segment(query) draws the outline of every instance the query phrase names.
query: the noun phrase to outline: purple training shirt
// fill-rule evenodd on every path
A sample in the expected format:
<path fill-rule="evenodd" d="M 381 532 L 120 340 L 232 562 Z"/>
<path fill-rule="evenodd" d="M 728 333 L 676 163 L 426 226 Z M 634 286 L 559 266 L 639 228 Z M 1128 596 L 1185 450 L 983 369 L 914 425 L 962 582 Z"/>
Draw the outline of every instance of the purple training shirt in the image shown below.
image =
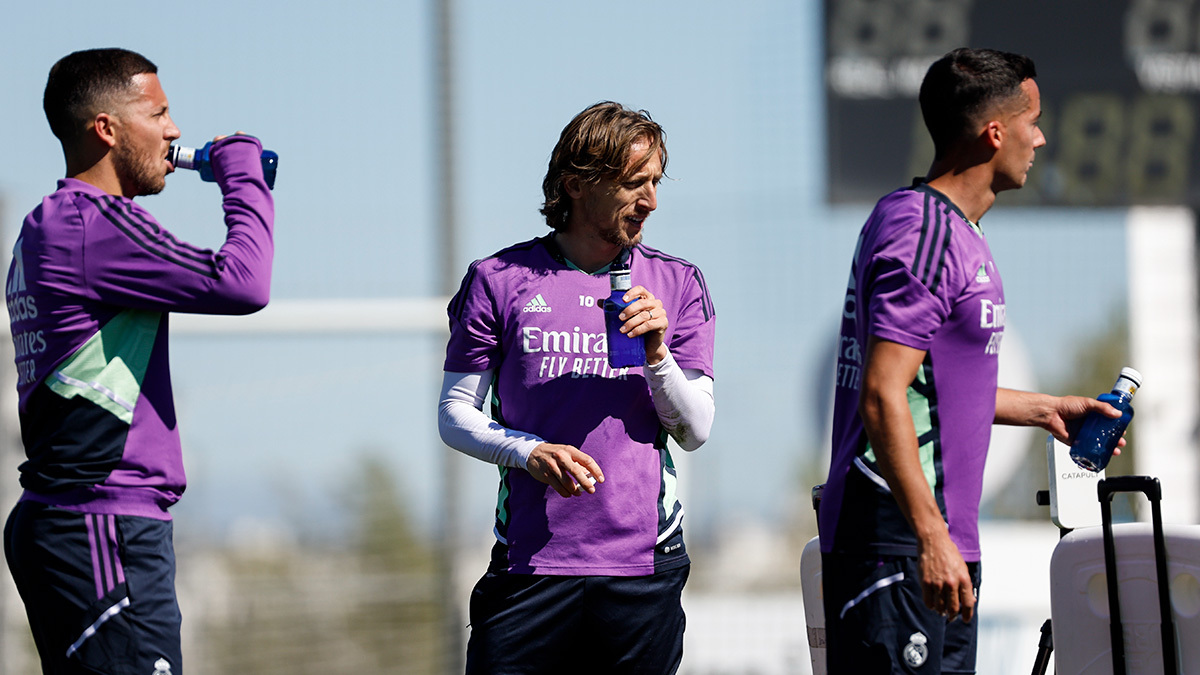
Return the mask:
<path fill-rule="evenodd" d="M 67 177 L 24 220 L 7 278 L 6 297 L 15 348 L 22 436 L 28 460 L 20 466 L 24 497 L 89 513 L 138 515 L 168 520 L 167 508 L 178 500 L 186 484 L 171 387 L 168 353 L 168 312 L 246 314 L 262 308 L 268 302 L 273 246 L 274 201 L 262 177 L 259 140 L 248 136 L 232 136 L 214 144 L 212 156 L 228 230 L 224 245 L 216 253 L 179 241 L 133 200 L 113 195 L 87 183 Z"/>
<path fill-rule="evenodd" d="M 926 357 L 907 393 L 926 479 L 948 524 L 950 535 L 966 561 L 979 561 L 978 516 L 984 466 L 995 413 L 998 355 L 1005 324 L 1005 302 L 1001 281 L 982 231 L 942 194 L 924 184 L 894 192 L 880 200 L 861 231 L 845 299 L 837 371 L 831 468 L 819 511 L 822 551 L 915 556 L 917 540 L 878 470 L 857 409 L 867 339 L 872 336 L 925 351 Z"/>
<path fill-rule="evenodd" d="M 510 572 L 553 575 L 640 576 L 687 564 L 681 529 L 683 510 L 675 494 L 675 469 L 641 367 L 614 370 L 608 366 L 602 302 L 610 293 L 608 273 L 589 275 L 567 264 L 550 236 L 519 244 L 473 264 L 448 309 L 451 333 L 444 370 L 464 373 L 494 370 L 492 418 L 506 427 L 532 433 L 552 443 L 574 445 L 597 460 L 606 479 L 594 493 L 565 499 L 523 470 L 501 467 L 493 566 Z M 662 301 L 670 323 L 667 345 L 681 368 L 694 368 L 712 376 L 715 319 L 712 303 L 698 267 L 640 244 L 630 251 L 629 264 L 633 286 L 642 285 Z"/>

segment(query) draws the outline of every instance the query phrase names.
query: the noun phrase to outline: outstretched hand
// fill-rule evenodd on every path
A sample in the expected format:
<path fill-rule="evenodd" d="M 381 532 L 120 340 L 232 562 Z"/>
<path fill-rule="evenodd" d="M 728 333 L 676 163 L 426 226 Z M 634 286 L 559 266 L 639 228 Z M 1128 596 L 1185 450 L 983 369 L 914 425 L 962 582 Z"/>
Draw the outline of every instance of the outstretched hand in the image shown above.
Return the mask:
<path fill-rule="evenodd" d="M 548 484 L 563 497 L 579 496 L 584 492 L 591 493 L 596 492 L 596 484 L 604 482 L 604 476 L 599 466 L 593 458 L 573 446 L 547 443 L 542 443 L 535 448 L 526 462 L 526 469 L 538 481 Z"/>
<path fill-rule="evenodd" d="M 1048 431 L 1059 441 L 1068 445 L 1072 445 L 1084 419 L 1093 411 L 1116 420 L 1122 413 L 1112 406 L 1097 399 L 1078 396 L 1057 396 L 1000 388 L 997 391 L 996 423 L 1023 426 L 1038 426 Z M 1118 448 L 1113 455 L 1120 454 L 1119 448 L 1126 444 L 1123 438 L 1118 441 Z"/>
<path fill-rule="evenodd" d="M 1052 434 L 1058 440 L 1067 445 L 1072 445 L 1084 418 L 1094 411 L 1114 419 L 1121 417 L 1121 412 L 1112 406 L 1097 399 L 1077 396 L 1064 396 L 1056 398 L 1054 408 L 1037 424 Z M 1118 443 L 1118 448 L 1125 446 L 1125 441 L 1122 437 Z M 1120 454 L 1117 450 L 1113 454 Z"/>

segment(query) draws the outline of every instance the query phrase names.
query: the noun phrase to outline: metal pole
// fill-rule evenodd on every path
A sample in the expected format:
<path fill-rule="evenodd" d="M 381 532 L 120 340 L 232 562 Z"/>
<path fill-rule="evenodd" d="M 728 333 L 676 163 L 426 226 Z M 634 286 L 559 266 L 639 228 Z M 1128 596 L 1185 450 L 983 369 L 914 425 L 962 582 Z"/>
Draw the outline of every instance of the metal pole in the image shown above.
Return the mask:
<path fill-rule="evenodd" d="M 439 293 L 450 296 L 456 291 L 460 274 L 457 268 L 457 196 L 455 174 L 455 137 L 454 118 L 456 114 L 454 71 L 454 53 L 453 0 L 436 0 L 435 57 L 435 78 L 434 117 L 436 149 L 433 161 L 437 167 L 435 174 L 436 208 L 441 265 Z"/>
<path fill-rule="evenodd" d="M 452 0 L 434 0 L 434 71 L 433 122 L 435 129 L 435 205 L 441 265 L 439 291 L 442 295 L 452 296 L 457 286 L 457 237 L 454 123 L 455 115 L 453 26 L 454 10 Z M 463 621 L 459 611 L 460 601 L 457 585 L 457 571 L 459 507 L 455 490 L 458 454 L 443 446 L 439 446 L 441 466 L 439 548 L 440 591 L 444 622 L 442 633 L 444 673 L 462 673 L 464 669 Z"/>

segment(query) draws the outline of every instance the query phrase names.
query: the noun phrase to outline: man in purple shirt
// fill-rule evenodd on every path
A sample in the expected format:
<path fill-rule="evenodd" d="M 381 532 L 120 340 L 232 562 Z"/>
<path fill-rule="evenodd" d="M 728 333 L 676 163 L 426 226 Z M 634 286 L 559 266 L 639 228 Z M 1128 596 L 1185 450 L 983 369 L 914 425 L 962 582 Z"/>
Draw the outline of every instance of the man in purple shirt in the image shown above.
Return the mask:
<path fill-rule="evenodd" d="M 467 673 L 674 673 L 681 660 L 684 617 L 679 598 L 690 568 L 682 533 L 683 508 L 676 496 L 676 474 L 666 440 L 671 437 L 687 451 L 706 441 L 714 414 L 712 375 L 715 314 L 699 268 L 640 243 L 646 219 L 657 206 L 657 188 L 667 161 L 662 128 L 643 112 L 605 101 L 583 111 L 562 131 L 542 186 L 546 201 L 541 211 L 553 232 L 474 262 L 449 307 L 450 329 L 439 415 L 441 436 L 450 447 L 499 466 L 500 482 L 491 566 L 471 595 Z M 609 268 L 627 267 L 634 285 L 623 297 L 631 303 L 621 314 L 626 337 L 644 336 L 646 366 L 610 368 L 602 302 L 610 294 Z M 491 388 L 491 418 L 481 411 Z"/>
<path fill-rule="evenodd" d="M 268 302 L 273 245 L 273 200 L 262 175 L 259 140 L 243 134 L 217 138 L 211 151 L 215 177 L 222 191 L 227 237 L 219 252 L 198 248 L 177 239 L 132 199 L 161 191 L 173 166 L 166 160 L 170 143 L 179 137 L 153 62 L 121 48 L 74 52 L 52 66 L 45 89 L 44 108 L 52 130 L 62 143 L 67 177 L 24 220 L 7 278 L 6 297 L 16 354 L 21 431 L 27 459 L 19 468 L 24 493 L 8 519 L 4 537 L 5 557 L 25 605 L 45 673 L 182 673 L 170 506 L 178 500 L 186 484 L 169 374 L 168 313 L 248 314 Z"/>
<path fill-rule="evenodd" d="M 1027 57 L 989 50 L 958 49 L 931 65 L 920 91 L 921 110 L 935 144 L 935 159 L 926 177 L 881 199 L 861 231 L 844 302 L 835 399 L 832 464 L 819 510 L 829 673 L 975 672 L 976 624 L 971 622 L 980 582 L 978 515 L 984 465 L 992 423 L 1041 426 L 1068 443 L 1078 424 L 1071 423 L 1094 409 L 1118 417 L 1112 407 L 1089 398 L 1049 396 L 997 387 L 997 357 L 1006 321 L 1002 282 L 979 224 L 1000 191 L 1023 187 L 1037 148 L 1046 143 L 1038 124 L 1041 109 L 1034 65 Z"/>

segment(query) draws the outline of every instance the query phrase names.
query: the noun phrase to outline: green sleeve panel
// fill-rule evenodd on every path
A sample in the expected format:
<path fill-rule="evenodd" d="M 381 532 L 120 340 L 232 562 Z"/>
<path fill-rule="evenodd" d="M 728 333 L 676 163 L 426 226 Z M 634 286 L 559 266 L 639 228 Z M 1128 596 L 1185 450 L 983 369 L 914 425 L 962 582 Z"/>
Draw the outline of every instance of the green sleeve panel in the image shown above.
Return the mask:
<path fill-rule="evenodd" d="M 919 456 L 922 468 L 927 484 L 933 492 L 937 494 L 937 471 L 935 463 L 935 442 L 937 437 L 933 421 L 933 407 L 928 395 L 927 364 L 918 369 L 916 380 L 907 388 L 907 401 L 919 445 Z M 877 462 L 873 448 L 868 439 L 863 457 L 874 466 Z"/>

